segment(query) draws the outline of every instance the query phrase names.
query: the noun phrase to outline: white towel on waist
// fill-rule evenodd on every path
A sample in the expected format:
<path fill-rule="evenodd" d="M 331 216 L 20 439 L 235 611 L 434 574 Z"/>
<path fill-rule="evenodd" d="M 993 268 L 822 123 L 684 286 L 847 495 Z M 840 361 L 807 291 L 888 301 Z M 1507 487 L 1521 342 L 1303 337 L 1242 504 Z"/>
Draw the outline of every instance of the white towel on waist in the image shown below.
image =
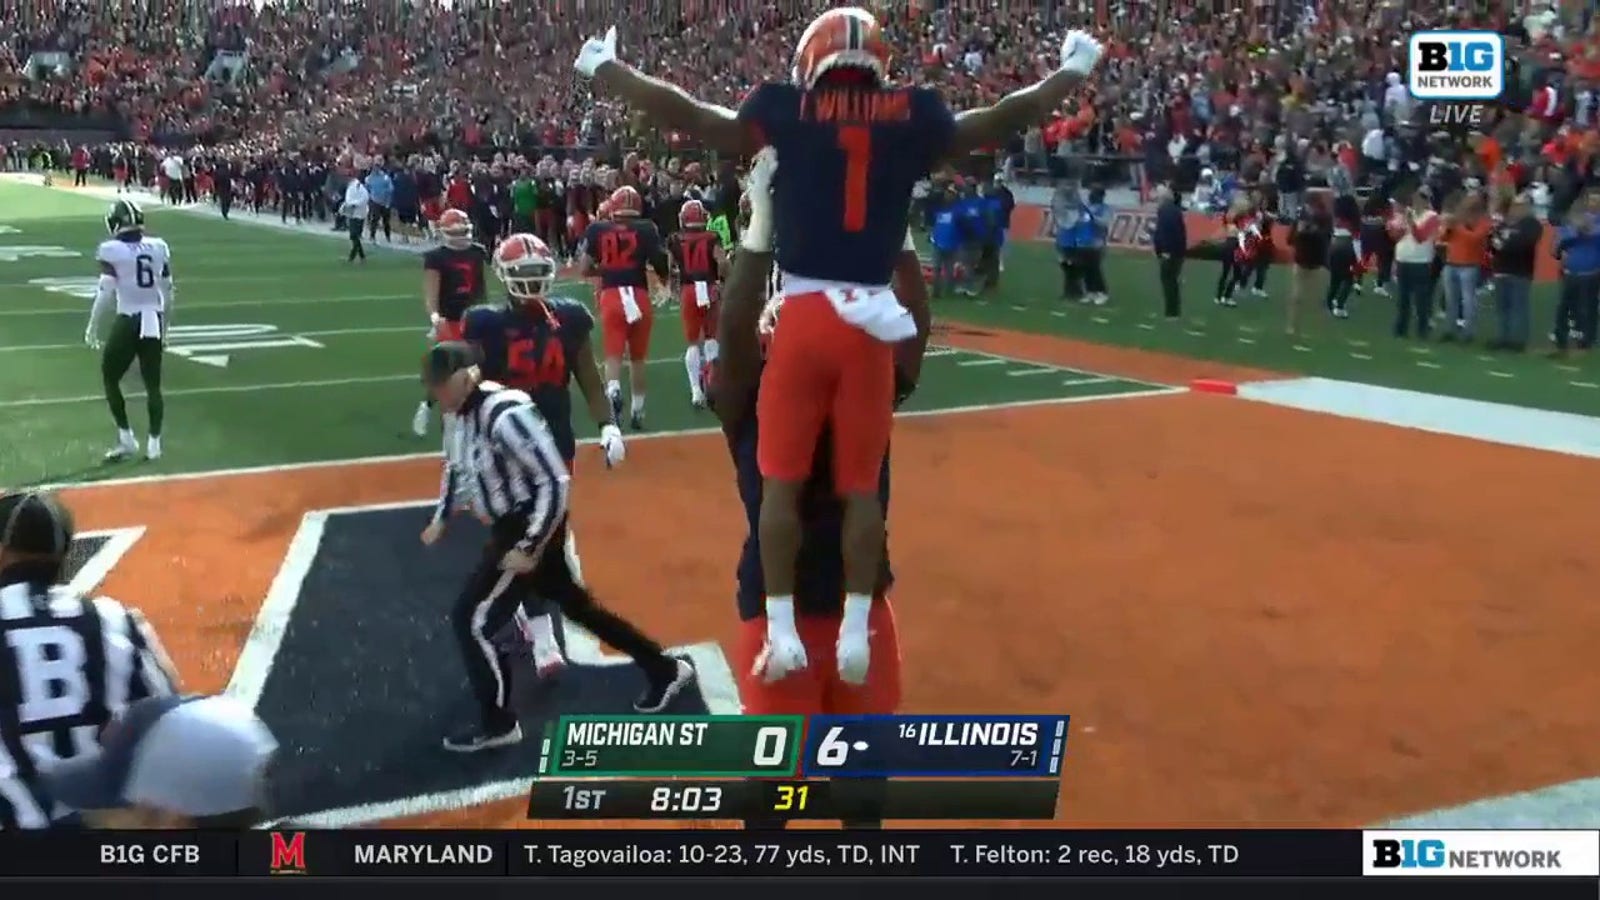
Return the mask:
<path fill-rule="evenodd" d="M 916 325 L 910 313 L 899 302 L 892 289 L 886 287 L 875 289 L 830 289 L 823 292 L 844 321 L 883 342 L 893 343 L 916 336 Z"/>
<path fill-rule="evenodd" d="M 162 338 L 161 312 L 153 309 L 146 309 L 139 312 L 140 326 L 139 338 L 144 339 L 158 339 Z"/>
<path fill-rule="evenodd" d="M 711 292 L 708 282 L 702 281 L 697 281 L 693 283 L 693 287 L 696 305 L 701 308 L 708 308 L 711 304 Z"/>
<path fill-rule="evenodd" d="M 635 295 L 635 287 L 620 287 L 618 290 L 626 322 L 631 325 L 643 319 L 643 313 Z"/>

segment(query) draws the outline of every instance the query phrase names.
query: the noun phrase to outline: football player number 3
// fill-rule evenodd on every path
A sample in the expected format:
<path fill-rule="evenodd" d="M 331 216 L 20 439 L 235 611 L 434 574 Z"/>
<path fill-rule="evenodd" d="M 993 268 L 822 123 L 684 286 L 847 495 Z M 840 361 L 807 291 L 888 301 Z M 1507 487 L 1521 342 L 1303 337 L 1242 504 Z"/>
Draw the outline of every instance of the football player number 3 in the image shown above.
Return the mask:
<path fill-rule="evenodd" d="M 144 289 L 149 289 L 154 287 L 156 283 L 156 275 L 153 265 L 153 258 L 147 254 L 141 254 L 135 257 L 135 278 L 137 287 Z"/>
<path fill-rule="evenodd" d="M 838 133 L 838 143 L 845 156 L 845 169 L 843 211 L 843 229 L 848 232 L 860 232 L 866 228 L 868 176 L 871 157 L 871 131 L 869 126 L 840 126 Z"/>
<path fill-rule="evenodd" d="M 456 270 L 461 290 L 464 295 L 470 296 L 476 294 L 477 286 L 478 268 L 474 262 L 466 260 L 452 262 L 452 267 Z"/>

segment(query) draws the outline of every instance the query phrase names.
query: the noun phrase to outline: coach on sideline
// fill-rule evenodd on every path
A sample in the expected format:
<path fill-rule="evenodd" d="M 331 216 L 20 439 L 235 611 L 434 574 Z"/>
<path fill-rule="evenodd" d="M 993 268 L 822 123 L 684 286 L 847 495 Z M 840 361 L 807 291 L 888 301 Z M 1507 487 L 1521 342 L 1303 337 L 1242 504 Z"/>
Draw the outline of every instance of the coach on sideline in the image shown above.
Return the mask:
<path fill-rule="evenodd" d="M 267 727 L 247 705 L 226 696 L 166 697 L 140 700 L 107 727 L 98 753 L 57 765 L 44 774 L 45 787 L 57 802 L 82 812 L 85 826 L 106 829 L 246 829 L 265 819 L 266 774 L 278 744 Z"/>
<path fill-rule="evenodd" d="M 128 705 L 149 697 L 167 696 L 176 692 L 177 678 L 153 630 L 139 613 L 105 597 L 86 598 L 61 584 L 75 531 L 72 516 L 53 494 L 21 491 L 0 496 L 0 698 L 0 758 L 11 764 L 0 770 L 0 830 L 51 828 L 58 811 L 41 783 L 40 772 L 65 760 L 97 751 L 101 730 Z"/>

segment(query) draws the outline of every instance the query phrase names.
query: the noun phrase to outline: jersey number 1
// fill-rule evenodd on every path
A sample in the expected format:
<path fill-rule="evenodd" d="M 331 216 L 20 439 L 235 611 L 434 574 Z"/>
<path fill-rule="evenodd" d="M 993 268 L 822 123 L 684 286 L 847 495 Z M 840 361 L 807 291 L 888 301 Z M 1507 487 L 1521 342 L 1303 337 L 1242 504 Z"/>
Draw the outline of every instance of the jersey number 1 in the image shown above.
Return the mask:
<path fill-rule="evenodd" d="M 851 125 L 838 128 L 838 144 L 845 156 L 845 168 L 843 210 L 843 229 L 847 232 L 859 232 L 865 229 L 867 216 L 867 195 L 869 168 L 871 159 L 871 130 L 869 126 Z"/>

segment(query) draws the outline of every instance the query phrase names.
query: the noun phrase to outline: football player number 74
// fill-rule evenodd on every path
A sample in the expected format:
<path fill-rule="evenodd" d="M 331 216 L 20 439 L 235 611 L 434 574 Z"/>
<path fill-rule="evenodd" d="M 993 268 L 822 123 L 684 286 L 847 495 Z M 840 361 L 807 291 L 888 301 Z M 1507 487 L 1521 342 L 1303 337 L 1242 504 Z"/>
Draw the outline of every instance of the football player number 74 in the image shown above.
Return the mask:
<path fill-rule="evenodd" d="M 846 232 L 859 232 L 865 229 L 867 214 L 867 192 L 869 167 L 871 159 L 871 130 L 869 126 L 850 125 L 838 127 L 838 145 L 845 155 L 845 169 L 843 211 L 843 227 Z"/>

